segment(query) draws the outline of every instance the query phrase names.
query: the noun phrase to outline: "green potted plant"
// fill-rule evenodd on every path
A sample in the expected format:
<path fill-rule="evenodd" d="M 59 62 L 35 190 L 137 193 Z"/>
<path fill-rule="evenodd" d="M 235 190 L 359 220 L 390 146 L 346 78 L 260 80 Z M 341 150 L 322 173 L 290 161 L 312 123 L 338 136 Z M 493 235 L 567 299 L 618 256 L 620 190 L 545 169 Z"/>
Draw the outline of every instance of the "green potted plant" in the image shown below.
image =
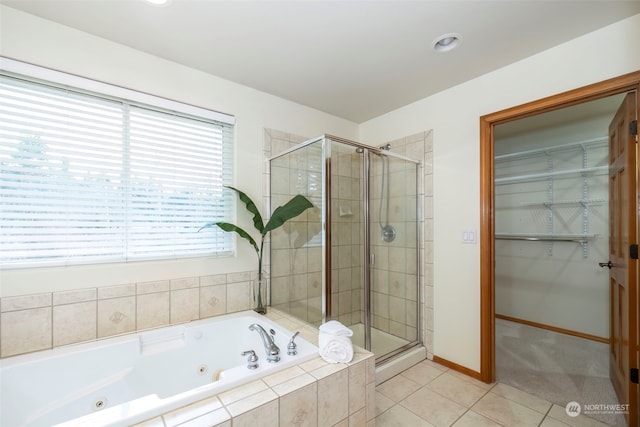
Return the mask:
<path fill-rule="evenodd" d="M 263 219 L 255 203 L 243 192 L 231 186 L 225 187 L 232 190 L 238 194 L 239 198 L 245 205 L 247 211 L 253 215 L 253 224 L 255 228 L 260 234 L 260 247 L 250 234 L 240 227 L 234 224 L 226 222 L 214 222 L 205 224 L 199 231 L 205 228 L 216 226 L 227 232 L 235 232 L 241 237 L 248 241 L 252 245 L 256 252 L 258 260 L 258 279 L 256 288 L 253 290 L 254 294 L 254 310 L 259 313 L 266 314 L 266 307 L 263 300 L 264 294 L 263 272 L 262 270 L 264 241 L 268 233 L 282 226 L 289 220 L 300 215 L 306 210 L 314 206 L 306 197 L 300 195 L 296 195 L 283 206 L 279 206 L 275 209 L 268 222 L 264 224 Z"/>

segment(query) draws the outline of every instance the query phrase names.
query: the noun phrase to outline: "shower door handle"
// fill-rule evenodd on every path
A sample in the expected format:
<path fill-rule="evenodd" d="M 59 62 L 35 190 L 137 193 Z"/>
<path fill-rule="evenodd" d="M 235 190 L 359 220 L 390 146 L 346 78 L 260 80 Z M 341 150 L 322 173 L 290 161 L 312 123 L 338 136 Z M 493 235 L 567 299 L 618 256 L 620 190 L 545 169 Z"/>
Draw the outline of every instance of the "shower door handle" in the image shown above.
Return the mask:
<path fill-rule="evenodd" d="M 610 270 L 613 266 L 613 265 L 611 261 L 609 261 L 605 263 L 603 262 L 598 263 L 599 266 L 604 268 L 605 267 L 609 268 Z"/>

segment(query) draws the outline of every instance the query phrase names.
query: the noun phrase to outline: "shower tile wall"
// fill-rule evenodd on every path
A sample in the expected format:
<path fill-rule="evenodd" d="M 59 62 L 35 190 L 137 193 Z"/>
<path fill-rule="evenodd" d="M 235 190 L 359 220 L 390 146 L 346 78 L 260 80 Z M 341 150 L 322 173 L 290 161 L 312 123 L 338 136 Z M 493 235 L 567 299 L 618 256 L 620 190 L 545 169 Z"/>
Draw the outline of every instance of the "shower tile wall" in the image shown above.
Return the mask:
<path fill-rule="evenodd" d="M 407 266 L 405 260 L 415 256 L 415 248 L 405 246 L 407 239 L 412 239 L 416 231 L 411 228 L 390 247 L 383 247 L 378 240 L 373 242 L 378 258 L 378 264 L 374 272 L 374 294 L 372 303 L 378 312 L 373 320 L 374 326 L 404 338 L 414 339 L 417 328 L 415 319 L 403 316 L 418 303 L 422 314 L 422 340 L 427 348 L 428 357 L 432 359 L 433 337 L 433 267 L 432 133 L 428 131 L 391 141 L 392 151 L 410 158 L 422 160 L 423 179 L 416 190 L 423 205 L 423 221 L 419 238 L 421 259 L 419 273 L 420 301 L 409 288 L 415 283 L 416 267 Z M 352 150 L 333 154 L 334 175 L 332 192 L 334 197 L 332 231 L 334 239 L 332 283 L 334 292 L 338 297 L 334 299 L 334 308 L 338 313 L 338 320 L 347 324 L 363 322 L 361 307 L 363 291 L 352 287 L 361 280 L 361 248 L 354 243 L 360 241 L 360 183 L 356 181 L 362 175 L 356 162 L 351 162 L 357 154 Z M 317 324 L 321 322 L 321 252 L 305 250 L 290 244 L 291 230 L 285 226 L 280 234 L 274 233 L 271 239 L 283 239 L 290 246 L 280 255 L 285 264 L 280 267 L 280 261 L 273 262 L 272 281 L 272 305 L 307 321 Z M 269 205 L 270 180 L 268 158 L 303 142 L 307 138 L 269 129 L 264 132 L 264 181 L 265 206 Z M 306 154 L 307 165 L 299 158 L 289 175 L 289 186 L 302 193 L 305 174 L 311 172 L 312 182 L 307 181 L 307 190 L 313 190 L 312 200 L 318 207 L 322 182 L 316 180 L 315 171 L 309 171 L 310 163 L 318 165 L 321 160 L 320 148 Z M 406 221 L 413 219 L 407 214 L 409 209 L 399 203 L 400 193 L 410 187 L 406 181 L 392 179 L 392 198 L 390 209 L 403 214 Z M 303 218 L 312 233 L 319 232 L 319 211 Z M 297 192 L 289 192 L 288 198 Z M 391 169 L 392 174 L 401 172 Z M 295 227 L 301 228 L 298 220 Z M 403 269 L 395 266 L 404 265 Z"/>
<path fill-rule="evenodd" d="M 362 154 L 356 152 L 354 147 L 332 143 L 331 203 L 332 269 L 331 273 L 332 297 L 332 308 L 333 318 L 348 326 L 364 322 L 364 315 L 362 302 L 364 298 L 364 289 L 362 284 L 363 256 L 363 231 L 361 207 L 362 195 Z"/>

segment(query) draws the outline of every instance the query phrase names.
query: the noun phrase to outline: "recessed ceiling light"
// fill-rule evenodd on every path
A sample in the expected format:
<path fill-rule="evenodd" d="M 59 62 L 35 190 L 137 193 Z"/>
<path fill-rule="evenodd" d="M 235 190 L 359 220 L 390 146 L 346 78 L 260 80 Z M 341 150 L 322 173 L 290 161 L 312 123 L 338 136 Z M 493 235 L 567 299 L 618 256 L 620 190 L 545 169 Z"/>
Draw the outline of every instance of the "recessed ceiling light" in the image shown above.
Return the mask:
<path fill-rule="evenodd" d="M 432 42 L 432 46 L 435 51 L 440 52 L 446 52 L 451 50 L 459 46 L 462 42 L 462 36 L 457 33 L 448 33 L 442 35 L 438 37 Z"/>
<path fill-rule="evenodd" d="M 145 0 L 149 3 L 156 6 L 167 6 L 170 4 L 171 0 Z"/>

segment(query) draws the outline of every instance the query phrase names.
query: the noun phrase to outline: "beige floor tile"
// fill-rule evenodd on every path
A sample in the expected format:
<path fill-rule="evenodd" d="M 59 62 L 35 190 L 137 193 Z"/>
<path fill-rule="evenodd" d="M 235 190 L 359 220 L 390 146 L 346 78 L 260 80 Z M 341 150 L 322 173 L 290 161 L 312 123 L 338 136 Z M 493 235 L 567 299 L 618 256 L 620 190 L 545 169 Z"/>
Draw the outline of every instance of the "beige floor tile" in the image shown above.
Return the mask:
<path fill-rule="evenodd" d="M 377 416 L 386 411 L 396 403 L 382 394 L 376 391 L 375 404 L 375 415 Z"/>
<path fill-rule="evenodd" d="M 425 386 L 402 401 L 401 405 L 425 420 L 436 426 L 449 426 L 461 416 L 468 409 L 433 391 Z"/>
<path fill-rule="evenodd" d="M 474 411 L 501 424 L 508 426 L 528 427 L 527 426 L 537 427 L 545 416 L 516 402 L 507 399 L 492 392 L 489 392 L 472 407 Z"/>
<path fill-rule="evenodd" d="M 429 423 L 407 409 L 399 405 L 395 405 L 390 409 L 377 417 L 376 416 L 375 423 L 376 427 L 432 427 L 433 425 Z"/>
<path fill-rule="evenodd" d="M 447 372 L 445 372 L 427 385 L 427 387 L 448 398 L 468 408 L 472 406 L 476 402 L 488 392 L 483 388 L 481 388 Z"/>
<path fill-rule="evenodd" d="M 500 427 L 501 425 L 475 412 L 470 410 L 465 413 L 462 417 L 453 424 L 453 427 Z"/>
<path fill-rule="evenodd" d="M 452 375 L 453 375 L 467 382 L 480 388 L 482 388 L 486 390 L 490 390 L 495 384 L 496 383 L 486 383 L 471 377 L 458 371 L 452 370 L 447 371 Z"/>
<path fill-rule="evenodd" d="M 608 425 L 588 417 L 582 414 L 581 414 L 576 417 L 571 417 L 566 413 L 565 408 L 558 405 L 554 404 L 548 414 L 548 416 L 554 419 L 574 427 L 603 427 Z"/>
<path fill-rule="evenodd" d="M 553 418 L 547 416 L 543 421 L 540 427 L 570 427 L 569 424 L 566 424 Z"/>
<path fill-rule="evenodd" d="M 419 363 L 425 364 L 428 366 L 435 368 L 443 372 L 447 371 L 450 369 L 440 364 L 428 359 L 426 359 Z"/>
<path fill-rule="evenodd" d="M 545 414 L 549 411 L 552 403 L 538 397 L 522 391 L 505 384 L 497 384 L 490 390 L 494 393 L 523 405 L 538 412 Z"/>
<path fill-rule="evenodd" d="M 376 390 L 395 402 L 399 402 L 420 388 L 421 386 L 413 381 L 401 375 L 398 375 L 376 387 Z"/>
<path fill-rule="evenodd" d="M 421 385 L 425 385 L 429 383 L 436 378 L 441 375 L 445 372 L 441 367 L 436 367 L 432 366 L 433 362 L 425 360 L 404 371 L 401 375 L 402 375 Z"/>

